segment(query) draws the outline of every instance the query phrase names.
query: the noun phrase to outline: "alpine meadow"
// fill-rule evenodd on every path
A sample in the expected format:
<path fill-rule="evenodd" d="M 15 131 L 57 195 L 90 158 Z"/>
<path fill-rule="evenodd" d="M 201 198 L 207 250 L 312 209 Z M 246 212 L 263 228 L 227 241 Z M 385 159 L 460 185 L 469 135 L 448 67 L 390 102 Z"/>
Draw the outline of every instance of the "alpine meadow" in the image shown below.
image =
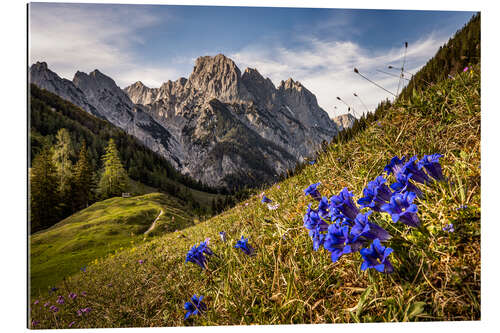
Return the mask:
<path fill-rule="evenodd" d="M 218 32 L 234 46 L 219 46 L 213 56 L 198 54 L 188 76 L 165 82 L 157 88 L 145 79 L 134 83 L 111 67 L 86 73 L 78 69 L 72 81 L 66 78 L 68 70 L 48 55 L 32 61 L 29 68 L 29 150 L 28 245 L 29 263 L 28 328 L 38 329 L 307 324 L 437 321 L 479 321 L 481 315 L 481 13 L 472 13 L 449 35 L 424 58 L 420 48 L 411 49 L 421 36 L 399 43 L 392 62 L 387 64 L 382 51 L 372 57 L 346 59 L 350 73 L 317 73 L 313 63 L 325 55 L 312 48 L 303 54 L 286 44 L 268 59 L 266 52 L 238 46 L 230 31 Z M 283 22 L 322 18 L 328 9 L 161 6 L 156 7 L 179 15 L 207 13 L 272 13 L 277 35 Z M 38 15 L 75 10 L 91 16 L 95 7 L 107 14 L 106 5 L 30 4 L 33 23 Z M 346 17 L 380 17 L 377 24 L 396 15 L 388 11 L 346 10 Z M 404 11 L 424 24 L 449 13 Z M 339 75 L 339 84 L 325 95 L 317 81 L 326 76 Z M 144 57 L 148 46 L 148 36 L 143 35 Z M 257 66 L 239 70 L 252 59 Z M 347 51 L 331 63 L 351 57 Z M 288 67 L 296 77 L 285 80 Z M 204 52 L 203 42 L 192 52 Z M 357 54 L 366 52 L 350 44 Z M 119 10 L 129 5 L 109 5 Z M 348 89 L 350 98 L 338 91 Z M 345 45 L 340 41 L 326 45 Z M 263 25 L 269 17 L 262 14 Z"/>

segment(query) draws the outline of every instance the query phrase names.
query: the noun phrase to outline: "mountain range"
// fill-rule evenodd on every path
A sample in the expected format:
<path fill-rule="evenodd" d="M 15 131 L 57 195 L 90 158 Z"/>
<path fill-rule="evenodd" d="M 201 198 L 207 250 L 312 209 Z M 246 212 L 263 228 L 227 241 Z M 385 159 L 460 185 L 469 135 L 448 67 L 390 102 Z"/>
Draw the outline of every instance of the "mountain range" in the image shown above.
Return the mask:
<path fill-rule="evenodd" d="M 189 78 L 181 78 L 163 83 L 160 88 L 149 88 L 139 81 L 123 89 L 117 86 L 113 79 L 96 70 L 88 74 L 78 71 L 72 81 L 60 77 L 48 68 L 46 62 L 37 62 L 29 68 L 29 81 L 69 101 L 95 116 L 106 120 L 142 141 L 145 145 L 165 158 L 178 170 L 209 186 L 233 189 L 272 181 L 300 162 L 313 157 L 323 144 L 330 141 L 341 130 L 352 125 L 355 118 L 351 115 L 342 115 L 332 120 L 318 104 L 315 95 L 300 83 L 290 78 L 275 87 L 271 80 L 262 76 L 256 69 L 248 68 L 242 73 L 233 61 L 222 54 L 199 57 Z"/>

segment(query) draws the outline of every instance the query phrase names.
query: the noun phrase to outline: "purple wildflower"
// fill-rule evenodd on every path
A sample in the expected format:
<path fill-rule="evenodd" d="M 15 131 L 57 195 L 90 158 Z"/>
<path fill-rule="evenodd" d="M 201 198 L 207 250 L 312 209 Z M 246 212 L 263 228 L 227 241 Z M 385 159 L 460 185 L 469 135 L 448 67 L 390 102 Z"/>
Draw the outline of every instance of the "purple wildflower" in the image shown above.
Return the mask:
<path fill-rule="evenodd" d="M 364 197 L 359 199 L 358 203 L 362 207 L 368 207 L 376 211 L 381 211 L 380 206 L 386 203 L 390 200 L 392 194 L 388 186 L 385 184 L 386 180 L 383 176 L 379 176 L 374 180 L 369 182 L 363 190 Z"/>
<path fill-rule="evenodd" d="M 33 320 L 32 319 L 31 326 L 33 327 L 37 326 L 40 322 L 41 321 Z"/>
<path fill-rule="evenodd" d="M 74 293 L 70 293 L 68 297 L 73 300 L 77 298 L 77 295 Z"/>
<path fill-rule="evenodd" d="M 83 296 L 87 296 L 87 293 L 84 291 L 82 291 L 81 294 Z"/>
<path fill-rule="evenodd" d="M 271 203 L 272 201 L 272 200 L 268 198 L 264 195 L 263 194 L 261 202 L 264 203 Z"/>
<path fill-rule="evenodd" d="M 200 314 L 205 311 L 206 311 L 207 307 L 206 307 L 205 303 L 202 302 L 202 299 L 205 297 L 200 295 L 200 297 L 199 298 L 196 294 L 194 295 L 193 295 L 190 301 L 191 302 L 186 302 L 184 305 L 184 309 L 188 311 L 187 312 L 184 317 L 184 320 L 188 319 L 191 315 L 196 315 Z"/>
<path fill-rule="evenodd" d="M 427 175 L 421 168 L 416 165 L 417 157 L 413 155 L 403 167 L 401 171 L 403 173 L 409 177 L 411 173 L 411 179 L 419 183 L 426 184 L 431 182 L 431 180 Z"/>
<path fill-rule="evenodd" d="M 375 239 L 369 248 L 364 248 L 359 251 L 363 259 L 364 260 L 362 264 L 361 269 L 363 271 L 369 268 L 374 268 L 380 272 L 390 273 L 394 270 L 392 265 L 388 257 L 393 251 L 393 249 L 386 247 L 382 246 L 379 239 Z"/>
<path fill-rule="evenodd" d="M 35 305 L 39 304 L 39 300 L 35 300 L 34 302 L 34 306 Z"/>
<path fill-rule="evenodd" d="M 467 72 L 469 68 L 467 65 L 463 70 L 463 72 Z"/>
<path fill-rule="evenodd" d="M 395 174 L 399 172 L 402 168 L 404 164 L 406 157 L 407 156 L 403 156 L 400 160 L 398 156 L 394 156 L 391 160 L 389 164 L 387 164 L 384 168 L 384 170 L 389 176 L 391 173 Z"/>
<path fill-rule="evenodd" d="M 437 154 L 434 154 L 430 155 L 424 155 L 424 156 L 417 164 L 418 169 L 422 169 L 422 167 L 424 167 L 429 175 L 433 178 L 439 181 L 441 181 L 445 180 L 445 179 L 442 173 L 442 169 L 439 160 L 442 156 L 443 155 Z"/>
<path fill-rule="evenodd" d="M 68 327 L 72 327 L 76 322 L 77 321 L 72 321 L 68 326 Z"/>
<path fill-rule="evenodd" d="M 443 231 L 451 233 L 455 231 L 454 226 L 451 222 L 450 224 L 447 224 L 444 228 L 443 226 Z"/>
<path fill-rule="evenodd" d="M 320 182 L 312 184 L 304 190 L 306 196 L 310 194 L 312 198 L 319 201 L 321 200 L 321 195 L 317 189 L 317 188 L 321 183 Z"/>
<path fill-rule="evenodd" d="M 196 264 L 205 269 L 207 264 L 207 259 L 204 254 L 210 255 L 214 254 L 208 246 L 208 240 L 205 241 L 200 243 L 198 247 L 195 245 L 188 251 L 185 262 L 191 262 Z"/>
<path fill-rule="evenodd" d="M 330 198 L 330 210 L 336 208 L 341 211 L 343 215 L 352 220 L 354 220 L 359 212 L 359 210 L 354 203 L 352 199 L 353 193 L 348 191 L 347 187 L 344 187 L 338 196 L 334 195 Z"/>
<path fill-rule="evenodd" d="M 389 203 L 382 206 L 381 209 L 391 215 L 393 222 L 397 222 L 400 221 L 405 224 L 412 227 L 417 227 L 421 224 L 417 214 L 418 209 L 416 204 L 413 204 L 416 194 L 412 192 L 405 192 L 403 193 L 394 193 Z"/>
<path fill-rule="evenodd" d="M 362 243 L 356 238 L 358 237 L 349 233 L 349 226 L 344 226 L 340 227 L 335 224 L 331 224 L 328 228 L 328 232 L 325 238 L 324 247 L 327 250 L 331 252 L 331 258 L 332 262 L 336 262 L 342 255 L 358 251 L 362 247 Z"/>
<path fill-rule="evenodd" d="M 414 192 L 418 197 L 422 197 L 423 195 L 422 191 L 415 185 L 409 181 L 414 176 L 410 173 L 407 175 L 402 172 L 398 172 L 395 176 L 396 178 L 396 182 L 390 185 L 391 189 L 398 193 L 406 191 L 410 192 Z"/>
<path fill-rule="evenodd" d="M 56 301 L 58 304 L 63 304 L 65 303 L 64 298 L 64 297 L 59 295 Z"/>
<path fill-rule="evenodd" d="M 59 311 L 59 308 L 53 305 L 48 308 L 53 312 L 55 313 Z"/>
<path fill-rule="evenodd" d="M 138 261 L 139 264 L 143 264 L 145 262 L 141 259 L 139 260 Z"/>
<path fill-rule="evenodd" d="M 366 213 L 359 213 L 354 221 L 355 223 L 351 230 L 351 234 L 356 235 L 360 237 L 372 240 L 377 239 L 381 241 L 386 241 L 391 238 L 391 235 L 384 229 L 378 225 L 369 221 L 368 218 L 372 212 L 368 212 Z"/>
<path fill-rule="evenodd" d="M 277 210 L 279 207 L 279 203 L 277 203 L 273 205 L 272 205 L 268 203 L 267 206 L 268 209 L 271 210 Z"/>
<path fill-rule="evenodd" d="M 252 255 L 254 254 L 254 250 L 248 243 L 248 238 L 244 238 L 244 237 L 242 234 L 240 241 L 239 239 L 234 247 L 235 248 L 240 248 L 244 253 L 248 255 Z"/>
<path fill-rule="evenodd" d="M 47 302 L 42 306 L 46 307 L 50 305 L 50 304 L 51 303 Z"/>

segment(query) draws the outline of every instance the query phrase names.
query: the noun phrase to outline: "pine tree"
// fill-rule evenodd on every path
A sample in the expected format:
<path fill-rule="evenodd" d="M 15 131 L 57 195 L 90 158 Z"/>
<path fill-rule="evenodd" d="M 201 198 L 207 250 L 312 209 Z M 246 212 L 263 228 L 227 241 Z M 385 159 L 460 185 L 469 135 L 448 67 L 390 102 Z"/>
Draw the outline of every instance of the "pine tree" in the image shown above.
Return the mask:
<path fill-rule="evenodd" d="M 33 161 L 30 173 L 30 209 L 31 231 L 32 232 L 48 227 L 57 222 L 59 215 L 57 208 L 59 202 L 58 191 L 58 179 L 55 167 L 53 163 L 51 150 L 46 145 L 40 152 Z"/>
<path fill-rule="evenodd" d="M 74 188 L 73 193 L 74 209 L 79 210 L 88 207 L 89 202 L 91 198 L 94 176 L 93 170 L 89 160 L 85 141 L 83 141 L 79 154 L 79 158 L 75 166 L 74 177 Z"/>
<path fill-rule="evenodd" d="M 116 146 L 113 139 L 110 139 L 107 147 L 106 148 L 106 152 L 102 158 L 104 166 L 103 172 L 99 182 L 99 193 L 103 199 L 119 195 L 128 189 L 128 176 L 120 160 Z"/>
<path fill-rule="evenodd" d="M 72 170 L 72 164 L 70 158 L 72 152 L 71 143 L 71 139 L 68 130 L 63 128 L 56 133 L 56 143 L 53 148 L 53 161 L 55 166 L 58 179 L 58 191 L 60 198 L 61 210 L 64 216 L 66 216 L 72 213 L 72 198 L 71 194 L 72 190 L 73 175 Z"/>

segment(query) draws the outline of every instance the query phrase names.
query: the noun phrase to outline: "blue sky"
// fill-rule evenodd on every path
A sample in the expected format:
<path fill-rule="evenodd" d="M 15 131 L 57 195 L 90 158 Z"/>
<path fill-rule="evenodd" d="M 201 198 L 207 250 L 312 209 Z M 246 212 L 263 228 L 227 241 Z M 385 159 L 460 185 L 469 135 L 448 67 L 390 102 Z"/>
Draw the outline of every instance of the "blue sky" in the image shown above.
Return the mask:
<path fill-rule="evenodd" d="M 71 79 L 77 70 L 88 72 L 97 69 L 112 77 L 121 88 L 140 80 L 150 87 L 157 87 L 167 80 L 175 80 L 181 76 L 188 77 L 198 56 L 222 53 L 234 60 L 242 71 L 247 67 L 255 68 L 276 85 L 290 77 L 301 82 L 317 96 L 319 104 L 332 116 L 347 112 L 346 108 L 335 97 L 340 96 L 360 114 L 365 109 L 352 92 L 357 93 L 371 110 L 380 100 L 391 96 L 355 75 L 351 69 L 358 67 L 361 72 L 393 92 L 397 91 L 398 79 L 376 71 L 389 71 L 387 65 L 401 65 L 404 41 L 409 41 L 406 69 L 416 71 L 437 51 L 439 47 L 470 19 L 474 12 L 368 10 L 198 6 L 80 4 L 32 3 L 30 11 L 30 62 L 46 61 L 51 69 L 61 76 Z"/>

